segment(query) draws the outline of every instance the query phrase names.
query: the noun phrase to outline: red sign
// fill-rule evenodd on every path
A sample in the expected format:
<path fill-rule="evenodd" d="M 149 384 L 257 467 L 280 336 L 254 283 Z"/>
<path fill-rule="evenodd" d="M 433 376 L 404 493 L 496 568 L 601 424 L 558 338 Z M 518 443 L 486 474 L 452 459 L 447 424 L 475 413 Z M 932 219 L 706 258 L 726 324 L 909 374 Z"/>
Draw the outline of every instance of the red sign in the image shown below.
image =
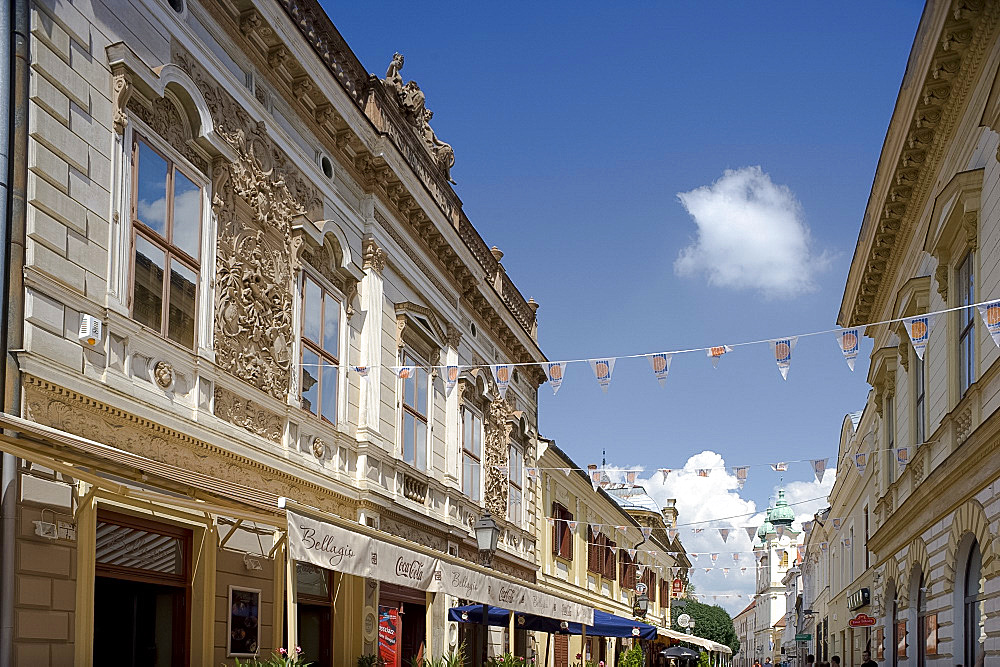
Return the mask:
<path fill-rule="evenodd" d="M 684 586 L 683 581 L 679 578 L 675 578 L 672 583 L 671 592 L 672 597 L 679 597 L 683 594 L 684 590 Z"/>
<path fill-rule="evenodd" d="M 868 627 L 876 625 L 876 619 L 863 613 L 861 613 L 849 620 L 849 627 Z"/>
<path fill-rule="evenodd" d="M 398 610 L 394 608 L 380 606 L 379 611 L 379 627 L 378 631 L 379 649 L 379 655 L 385 665 L 392 667 L 397 666 L 397 644 L 398 618 Z"/>

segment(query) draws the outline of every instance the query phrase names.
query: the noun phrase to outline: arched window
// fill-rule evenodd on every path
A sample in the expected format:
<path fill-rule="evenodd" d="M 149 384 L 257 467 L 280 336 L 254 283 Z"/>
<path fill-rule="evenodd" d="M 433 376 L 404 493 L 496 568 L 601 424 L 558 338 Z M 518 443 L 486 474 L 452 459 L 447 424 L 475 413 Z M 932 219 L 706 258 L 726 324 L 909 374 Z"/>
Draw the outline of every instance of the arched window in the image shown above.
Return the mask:
<path fill-rule="evenodd" d="M 917 648 L 917 667 L 926 667 L 927 643 L 926 612 L 927 603 L 926 598 L 925 580 L 923 572 L 920 571 L 917 583 L 916 596 L 916 621 L 918 637 Z"/>
<path fill-rule="evenodd" d="M 984 609 L 985 605 L 984 582 L 982 575 L 982 556 L 977 542 L 973 541 L 964 569 L 964 664 L 969 665 L 983 664 L 978 660 L 984 660 L 985 650 L 985 618 Z"/>

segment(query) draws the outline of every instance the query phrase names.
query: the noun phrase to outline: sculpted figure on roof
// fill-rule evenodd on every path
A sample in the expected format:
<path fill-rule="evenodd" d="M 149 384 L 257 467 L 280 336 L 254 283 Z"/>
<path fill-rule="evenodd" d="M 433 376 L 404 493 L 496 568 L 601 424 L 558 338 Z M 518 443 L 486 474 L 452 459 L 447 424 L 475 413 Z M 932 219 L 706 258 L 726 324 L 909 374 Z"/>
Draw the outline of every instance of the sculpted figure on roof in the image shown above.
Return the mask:
<path fill-rule="evenodd" d="M 383 79 L 383 83 L 397 101 L 404 116 L 410 123 L 415 134 L 424 144 L 426 149 L 449 181 L 453 182 L 450 175 L 450 169 L 454 166 L 455 160 L 454 152 L 450 144 L 439 140 L 429 123 L 434 113 L 425 107 L 425 95 L 416 82 L 412 80 L 405 83 L 401 75 L 401 70 L 404 64 L 404 57 L 399 53 L 395 53 Z"/>

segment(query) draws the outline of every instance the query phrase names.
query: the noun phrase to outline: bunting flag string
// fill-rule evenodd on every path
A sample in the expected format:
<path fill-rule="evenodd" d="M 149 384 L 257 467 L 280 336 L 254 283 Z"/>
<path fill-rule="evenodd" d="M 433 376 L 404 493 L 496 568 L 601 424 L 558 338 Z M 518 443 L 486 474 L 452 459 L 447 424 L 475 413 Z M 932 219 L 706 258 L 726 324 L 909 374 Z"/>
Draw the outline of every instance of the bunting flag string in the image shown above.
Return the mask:
<path fill-rule="evenodd" d="M 510 364 L 498 364 L 490 366 L 499 393 L 500 399 L 503 400 L 511 382 L 512 369 Z"/>
<path fill-rule="evenodd" d="M 742 490 L 748 478 L 749 466 L 736 466 L 732 468 L 736 478 L 739 489 Z"/>
<path fill-rule="evenodd" d="M 448 365 L 445 370 L 445 385 L 446 393 L 450 393 L 457 384 L 459 373 L 459 367 L 456 365 Z"/>
<path fill-rule="evenodd" d="M 602 389 L 607 392 L 616 360 L 646 357 L 657 380 L 664 384 L 674 355 L 704 352 L 717 368 L 720 359 L 738 347 L 765 344 L 770 346 L 782 377 L 787 378 L 787 373 L 796 344 L 802 338 L 823 335 L 835 334 L 843 356 L 852 372 L 859 354 L 860 332 L 868 327 L 902 323 L 918 356 L 921 360 L 936 317 L 947 313 L 976 308 L 996 345 L 1000 348 L 1000 300 L 991 299 L 972 304 L 961 305 L 913 316 L 866 323 L 846 328 L 841 327 L 801 333 L 791 336 L 747 341 L 718 345 L 614 356 L 538 362 L 520 362 L 490 366 L 497 381 L 496 371 L 503 367 L 507 369 L 507 385 L 513 374 L 513 370 L 520 366 L 533 366 L 542 368 L 555 393 L 559 391 L 568 363 L 590 363 Z M 401 379 L 412 378 L 416 366 L 385 366 Z M 384 367 L 370 363 L 365 365 L 348 365 L 346 369 L 368 378 L 372 369 Z M 480 364 L 442 365 L 420 366 L 426 369 L 448 369 L 453 367 L 460 371 L 484 367 Z M 318 367 L 318 363 L 293 362 L 300 366 Z M 445 374 L 447 386 L 452 381 Z"/>
<path fill-rule="evenodd" d="M 828 458 L 812 460 L 811 463 L 813 468 L 817 483 L 822 483 L 828 460 Z"/>

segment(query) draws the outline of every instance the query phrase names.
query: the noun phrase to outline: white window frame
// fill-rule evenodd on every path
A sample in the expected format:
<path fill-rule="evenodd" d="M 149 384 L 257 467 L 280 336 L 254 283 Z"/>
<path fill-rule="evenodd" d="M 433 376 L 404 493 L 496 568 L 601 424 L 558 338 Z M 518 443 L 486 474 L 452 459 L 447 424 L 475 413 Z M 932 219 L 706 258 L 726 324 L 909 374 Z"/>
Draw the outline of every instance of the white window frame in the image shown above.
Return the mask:
<path fill-rule="evenodd" d="M 397 426 L 398 458 L 402 461 L 416 470 L 429 474 L 431 467 L 431 452 L 430 448 L 432 419 L 431 412 L 433 386 L 432 375 L 429 369 L 429 364 L 411 346 L 404 346 L 400 352 L 400 366 L 416 366 L 417 376 L 414 380 L 415 386 L 422 374 L 425 379 L 426 385 L 424 389 L 426 402 L 423 415 L 417 412 L 417 408 L 412 408 L 407 405 L 404 391 L 405 383 L 410 380 L 397 377 L 398 412 Z M 412 462 L 405 460 L 405 419 L 407 414 L 412 411 L 418 419 L 422 417 L 425 424 L 423 444 L 424 450 L 424 467 L 419 466 L 417 452 L 415 448 Z M 417 396 L 421 395 L 418 388 Z"/>
<path fill-rule="evenodd" d="M 471 500 L 480 504 L 484 503 L 483 484 L 483 462 L 485 443 L 485 427 L 483 415 L 470 405 L 466 404 L 461 407 L 460 412 L 461 429 L 460 434 L 460 471 L 461 475 L 460 482 L 462 493 Z M 471 458 L 475 458 L 478 473 L 476 483 L 477 497 L 470 496 L 466 488 L 466 477 L 465 464 L 467 452 Z M 472 418 L 474 423 L 478 420 L 479 450 L 478 459 L 473 450 L 466 448 L 466 421 L 467 415 Z"/>
<path fill-rule="evenodd" d="M 340 430 L 345 421 L 347 405 L 346 398 L 347 366 L 345 362 L 347 347 L 347 318 L 345 300 L 345 295 L 325 278 L 320 273 L 315 267 L 305 264 L 299 272 L 295 282 L 297 292 L 295 296 L 296 327 L 294 357 L 300 364 L 299 372 L 294 377 L 295 386 L 293 395 L 301 408 L 302 376 L 302 356 L 306 346 L 304 340 L 304 330 L 305 318 L 302 309 L 305 296 L 305 282 L 307 277 L 314 282 L 324 291 L 332 295 L 338 303 L 339 309 L 337 348 L 337 384 L 336 421 L 332 422 L 320 415 L 304 409 L 312 418 L 318 419 Z"/>

